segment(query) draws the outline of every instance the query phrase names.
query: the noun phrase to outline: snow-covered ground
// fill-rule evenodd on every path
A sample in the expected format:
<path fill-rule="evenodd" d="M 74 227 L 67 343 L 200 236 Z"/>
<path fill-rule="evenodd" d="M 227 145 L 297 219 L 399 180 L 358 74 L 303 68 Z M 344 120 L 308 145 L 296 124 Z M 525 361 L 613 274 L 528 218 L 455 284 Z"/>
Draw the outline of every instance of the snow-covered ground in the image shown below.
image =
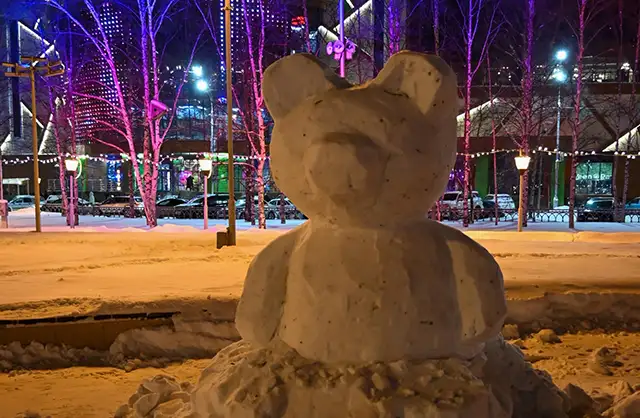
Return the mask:
<path fill-rule="evenodd" d="M 248 264 L 257 252 L 285 230 L 300 223 L 295 221 L 283 225 L 271 220 L 267 231 L 260 231 L 241 222 L 237 247 L 216 249 L 214 230 L 224 228 L 224 221 L 211 221 L 212 229 L 204 233 L 198 220 L 166 220 L 152 233 L 145 233 L 144 220 L 82 217 L 75 233 L 61 233 L 68 230 L 60 214 L 43 216 L 44 234 L 26 233 L 33 228 L 32 212 L 11 213 L 11 230 L 0 233 L 0 319 L 39 317 L 67 314 L 166 311 L 198 312 L 203 308 L 220 317 L 233 318 L 233 301 L 239 297 Z M 623 378 L 634 386 L 640 382 L 640 334 L 608 333 L 596 328 L 607 326 L 593 318 L 603 312 L 617 316 L 631 328 L 640 327 L 640 228 L 635 224 L 578 224 L 581 230 L 570 231 L 562 224 L 534 223 L 523 233 L 514 233 L 514 223 L 502 223 L 496 228 L 487 223 L 473 225 L 467 233 L 489 249 L 503 269 L 511 318 L 525 323 L 551 315 L 557 319 L 570 314 L 567 309 L 584 316 L 579 332 L 561 337 L 562 344 L 546 344 L 533 337 L 519 343 L 536 366 L 549 371 L 561 386 L 569 382 L 578 384 L 590 391 L 613 392 L 612 384 Z M 108 417 L 132 394 L 143 378 L 165 373 L 193 383 L 210 360 L 188 360 L 184 363 L 163 368 L 139 368 L 140 365 L 165 365 L 150 353 L 152 360 L 125 359 L 125 370 L 111 367 L 75 367 L 57 370 L 14 371 L 0 375 L 0 399 L 10 399 L 0 407 L 0 418 L 9 418 L 32 409 L 43 417 Z M 612 376 L 599 375 L 588 369 L 589 354 L 603 346 L 615 348 L 621 365 L 611 370 Z M 29 353 L 60 353 L 60 348 L 34 346 L 25 350 L 22 359 L 36 359 Z M 97 364 L 111 364 L 99 352 L 76 351 L 75 357 L 98 358 Z M 209 339 L 206 344 L 196 342 L 203 351 L 215 350 L 216 339 Z M 138 355 L 153 350 L 137 346 Z M 173 342 L 188 343 L 186 334 Z M 136 343 L 126 338 L 119 343 Z M 121 344 L 119 353 L 129 350 Z M 583 332 L 594 327 L 592 335 Z M 5 349 L 3 356 L 14 355 Z"/>
<path fill-rule="evenodd" d="M 216 250 L 214 229 L 204 232 L 195 228 L 193 220 L 164 222 L 153 231 L 166 233 L 146 233 L 141 219 L 118 219 L 83 217 L 80 224 L 93 225 L 75 229 L 86 233 L 58 233 L 59 230 L 68 231 L 60 214 L 43 216 L 44 234 L 0 232 L 0 319 L 12 319 L 70 314 L 139 312 L 144 311 L 208 310 L 228 317 L 234 315 L 228 305 L 217 302 L 237 299 L 241 292 L 245 273 L 250 261 L 257 252 L 287 228 L 300 223 L 294 221 L 281 226 L 278 221 L 272 222 L 266 231 L 253 228 L 240 228 L 238 246 Z M 508 298 L 515 299 L 541 297 L 548 293 L 561 293 L 569 291 L 640 294 L 640 234 L 627 225 L 608 224 L 628 232 L 607 232 L 603 224 L 584 224 L 592 227 L 590 231 L 535 230 L 555 224 L 532 224 L 528 231 L 519 234 L 510 231 L 471 229 L 467 234 L 485 245 L 498 261 L 504 272 Z M 32 219 L 28 213 L 13 213 L 11 219 L 13 226 L 23 225 L 26 231 Z M 223 221 L 216 221 L 217 228 L 223 228 Z M 96 231 L 113 231 L 107 234 Z"/>
<path fill-rule="evenodd" d="M 127 402 L 130 395 L 135 392 L 142 379 L 150 378 L 160 373 L 174 376 L 180 381 L 186 381 L 195 384 L 202 371 L 212 360 L 189 360 L 162 368 L 140 368 L 129 372 L 120 369 L 103 367 L 77 367 L 54 370 L 17 370 L 7 374 L 0 374 L 0 397 L 3 401 L 0 410 L 0 418 L 30 417 L 77 418 L 99 418 L 112 417 L 119 406 Z M 594 333 L 560 335 L 560 343 L 553 344 L 543 343 L 535 335 L 514 342 L 523 348 L 526 358 L 537 367 L 550 373 L 556 384 L 562 387 L 569 383 L 579 385 L 596 398 L 612 399 L 611 394 L 618 392 L 621 380 L 640 390 L 640 335 L 621 333 L 610 334 Z M 605 375 L 591 371 L 589 357 L 602 346 L 615 349 L 618 366 L 610 368 L 611 375 Z M 27 415 L 27 410 L 40 415 Z"/>

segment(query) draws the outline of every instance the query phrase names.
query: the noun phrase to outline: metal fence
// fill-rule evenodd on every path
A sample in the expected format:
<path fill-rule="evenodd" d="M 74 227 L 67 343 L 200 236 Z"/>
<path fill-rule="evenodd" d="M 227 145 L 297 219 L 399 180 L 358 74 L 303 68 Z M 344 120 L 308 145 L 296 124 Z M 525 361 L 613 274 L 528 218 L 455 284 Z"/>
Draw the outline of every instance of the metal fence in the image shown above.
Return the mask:
<path fill-rule="evenodd" d="M 616 213 L 612 210 L 601 210 L 585 212 L 582 208 L 577 208 L 574 215 L 576 222 L 605 222 L 640 223 L 640 210 L 624 210 L 624 221 L 621 213 Z M 183 219 L 204 219 L 204 207 L 161 207 L 156 208 L 158 218 Z M 557 210 L 529 210 L 527 214 L 527 222 L 554 223 L 569 223 L 569 211 L 565 209 Z M 125 207 L 80 206 L 77 212 L 81 215 L 113 217 L 132 217 L 131 208 Z M 428 212 L 427 217 L 433 220 L 462 222 L 462 211 L 452 210 L 438 212 L 434 210 Z M 494 209 L 473 210 L 471 223 L 490 223 L 495 222 L 495 213 Z M 498 214 L 498 223 L 518 222 L 518 209 L 499 209 Z M 208 219 L 228 219 L 228 211 L 226 206 L 209 206 L 208 211 Z M 285 219 L 305 219 L 304 215 L 296 210 L 285 210 Z M 46 212 L 62 212 L 62 206 L 58 204 L 44 204 L 41 209 Z M 143 217 L 144 213 L 142 208 L 134 208 L 133 217 Z M 244 211 L 239 210 L 236 217 L 240 220 L 244 220 L 246 216 Z M 281 219 L 280 211 L 266 218 L 270 219 Z M 257 220 L 257 212 L 253 215 Z"/>
<path fill-rule="evenodd" d="M 78 206 L 78 215 L 85 215 L 97 217 L 144 217 L 144 209 L 137 207 L 133 209 L 133 215 L 131 212 L 131 208 L 127 206 L 121 207 Z M 204 219 L 204 207 L 165 207 L 157 206 L 156 211 L 158 219 Z M 209 206 L 208 211 L 208 219 L 228 219 L 228 211 L 227 207 L 221 206 Z M 41 209 L 46 212 L 62 213 L 63 209 L 61 204 L 44 204 Z M 304 216 L 298 210 L 285 210 L 284 215 L 285 219 L 304 219 Z M 266 219 L 280 219 L 282 214 L 269 211 L 269 213 L 265 213 Z M 247 217 L 244 211 L 238 209 L 237 216 L 237 220 L 245 220 Z M 257 221 L 257 212 L 252 215 Z"/>
<path fill-rule="evenodd" d="M 640 223 L 640 210 L 634 209 L 617 212 L 613 210 L 596 210 L 586 211 L 581 208 L 576 208 L 573 219 L 577 222 L 608 222 L 631 223 Z M 527 222 L 554 223 L 568 223 L 570 217 L 568 209 L 541 210 L 534 210 L 527 211 Z M 439 215 L 435 210 L 429 211 L 428 216 L 430 219 L 443 221 L 457 221 L 462 222 L 463 218 L 462 210 L 450 209 L 441 211 Z M 495 209 L 477 209 L 471 212 L 472 218 L 472 222 L 481 223 L 495 222 Z M 518 222 L 518 209 L 498 209 L 498 222 Z"/>

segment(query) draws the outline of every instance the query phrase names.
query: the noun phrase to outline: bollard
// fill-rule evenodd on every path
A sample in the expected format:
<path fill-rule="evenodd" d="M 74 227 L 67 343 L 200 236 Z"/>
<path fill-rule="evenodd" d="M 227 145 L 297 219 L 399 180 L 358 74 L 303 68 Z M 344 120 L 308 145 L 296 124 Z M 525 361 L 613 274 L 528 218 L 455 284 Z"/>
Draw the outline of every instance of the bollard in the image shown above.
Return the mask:
<path fill-rule="evenodd" d="M 8 227 L 8 214 L 9 210 L 8 201 L 6 200 L 0 200 L 0 229 L 7 229 Z"/>

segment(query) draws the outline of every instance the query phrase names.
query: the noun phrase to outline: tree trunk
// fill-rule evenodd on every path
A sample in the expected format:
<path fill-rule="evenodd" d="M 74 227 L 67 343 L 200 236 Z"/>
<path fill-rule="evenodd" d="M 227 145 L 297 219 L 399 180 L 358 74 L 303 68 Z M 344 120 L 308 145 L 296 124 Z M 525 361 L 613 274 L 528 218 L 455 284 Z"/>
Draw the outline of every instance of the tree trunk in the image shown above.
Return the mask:
<path fill-rule="evenodd" d="M 128 168 L 129 168 L 128 172 L 129 190 L 129 206 L 128 217 L 133 218 L 136 216 L 135 211 L 135 203 L 134 192 L 135 188 L 134 175 L 133 171 L 134 169 L 133 164 L 130 163 Z"/>
<path fill-rule="evenodd" d="M 490 112 L 492 135 L 492 145 L 493 167 L 494 204 L 494 209 L 495 225 L 498 225 L 499 219 L 498 195 L 497 174 L 497 155 L 496 150 L 497 144 L 495 120 L 493 109 L 493 103 L 492 80 L 490 58 L 488 53 L 487 55 L 487 61 L 488 83 L 490 106 Z"/>
<path fill-rule="evenodd" d="M 630 108 L 633 116 L 630 119 L 629 127 L 637 124 L 636 110 L 637 102 L 636 92 L 637 84 L 637 77 L 639 68 L 640 56 L 640 9 L 638 13 L 636 33 L 634 62 L 633 71 L 633 76 L 631 84 L 631 104 Z M 622 217 L 623 221 L 626 219 L 625 206 L 628 196 L 628 187 L 629 179 L 630 161 L 628 157 L 625 162 L 625 167 L 623 185 L 623 194 Z M 627 151 L 632 151 L 628 149 L 631 142 L 631 128 L 628 134 Z"/>
<path fill-rule="evenodd" d="M 311 48 L 310 37 L 309 24 L 308 9 L 307 0 L 302 0 L 302 5 L 303 15 L 305 22 L 304 21 L 305 35 L 305 45 L 307 50 L 306 52 L 312 54 L 310 53 L 314 53 Z"/>
<path fill-rule="evenodd" d="M 439 55 L 440 51 L 440 18 L 439 14 L 440 8 L 439 4 L 440 0 L 432 0 L 433 24 L 434 46 L 434 51 L 435 55 Z"/>
<path fill-rule="evenodd" d="M 251 225 L 255 225 L 255 217 L 253 201 L 254 192 L 254 188 L 253 167 L 245 167 L 243 171 L 245 179 L 245 209 L 244 213 L 245 221 L 250 222 Z"/>
<path fill-rule="evenodd" d="M 615 151 L 613 161 L 612 186 L 613 204 L 613 212 L 614 221 L 619 222 L 624 222 L 624 214 L 621 219 L 621 212 L 624 207 L 624 202 L 620 202 L 620 198 L 616 180 L 620 163 L 619 152 L 619 143 L 621 124 L 622 106 L 622 79 L 621 68 L 623 60 L 623 26 L 624 22 L 623 15 L 623 0 L 618 0 L 618 33 L 619 39 L 617 65 L 618 72 L 617 77 L 617 91 L 616 104 L 618 107 L 617 112 L 617 117 L 615 129 Z"/>
<path fill-rule="evenodd" d="M 49 105 L 52 112 L 52 125 L 54 133 L 56 150 L 58 157 L 58 176 L 61 190 L 62 208 L 62 212 L 67 218 L 67 224 L 70 225 L 70 220 L 68 216 L 68 206 L 69 204 L 67 195 L 65 163 L 66 151 L 66 147 L 59 129 L 59 110 L 55 103 L 54 92 L 52 88 L 49 88 Z"/>
<path fill-rule="evenodd" d="M 469 227 L 469 193 L 471 172 L 470 161 L 470 147 L 471 125 L 470 115 L 471 103 L 471 87 L 473 75 L 472 68 L 473 33 L 469 25 L 466 37 L 466 72 L 464 102 L 464 175 L 463 198 L 463 227 Z M 469 12 L 471 15 L 472 11 L 470 8 Z"/>
<path fill-rule="evenodd" d="M 532 61 L 534 32 L 535 0 L 528 0 L 527 19 L 526 46 L 523 74 L 524 76 L 522 81 L 523 99 L 522 103 L 523 125 L 521 135 L 521 147 L 525 155 L 529 155 L 530 149 L 531 124 L 532 116 L 533 80 L 533 74 Z M 523 215 L 522 224 L 526 227 L 528 218 L 527 213 L 528 209 L 529 185 L 529 170 L 524 172 L 522 199 L 520 203 L 523 207 Z"/>
<path fill-rule="evenodd" d="M 258 196 L 258 229 L 266 229 L 266 222 L 264 208 L 264 193 L 265 189 L 264 180 L 264 166 L 265 162 L 264 159 L 259 159 L 258 162 L 257 173 L 256 177 Z"/>
<path fill-rule="evenodd" d="M 400 42 L 401 36 L 401 14 L 403 9 L 401 6 L 401 0 L 388 0 L 387 14 L 388 34 L 388 42 L 389 56 L 393 55 L 401 50 Z"/>
<path fill-rule="evenodd" d="M 579 20 L 577 62 L 577 71 L 576 90 L 574 108 L 574 120 L 572 136 L 572 148 L 571 163 L 570 186 L 569 209 L 569 228 L 575 228 L 575 208 L 576 186 L 576 179 L 578 160 L 578 144 L 580 133 L 581 115 L 580 117 L 581 103 L 581 97 L 585 35 L 585 11 L 588 0 L 579 0 Z"/>
<path fill-rule="evenodd" d="M 538 156 L 539 160 L 538 173 L 538 180 L 536 186 L 537 195 L 536 208 L 539 211 L 541 208 L 542 185 L 544 182 L 544 158 L 542 153 L 539 153 Z"/>
<path fill-rule="evenodd" d="M 281 223 L 281 224 L 285 224 L 286 222 L 285 200 L 284 194 L 281 191 L 279 201 L 279 212 Z"/>

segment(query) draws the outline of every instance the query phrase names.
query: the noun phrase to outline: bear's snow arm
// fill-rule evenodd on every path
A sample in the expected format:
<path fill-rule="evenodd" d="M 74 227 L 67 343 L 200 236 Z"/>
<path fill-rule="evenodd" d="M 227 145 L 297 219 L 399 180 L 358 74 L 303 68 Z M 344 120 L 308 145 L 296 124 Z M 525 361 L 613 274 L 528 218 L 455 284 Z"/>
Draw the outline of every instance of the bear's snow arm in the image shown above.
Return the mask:
<path fill-rule="evenodd" d="M 269 343 L 273 338 L 279 326 L 286 292 L 286 282 L 290 255 L 296 242 L 297 230 L 292 230 L 274 240 L 256 255 L 249 267 L 245 280 L 243 292 L 236 311 L 236 327 L 243 339 L 263 346 Z"/>

